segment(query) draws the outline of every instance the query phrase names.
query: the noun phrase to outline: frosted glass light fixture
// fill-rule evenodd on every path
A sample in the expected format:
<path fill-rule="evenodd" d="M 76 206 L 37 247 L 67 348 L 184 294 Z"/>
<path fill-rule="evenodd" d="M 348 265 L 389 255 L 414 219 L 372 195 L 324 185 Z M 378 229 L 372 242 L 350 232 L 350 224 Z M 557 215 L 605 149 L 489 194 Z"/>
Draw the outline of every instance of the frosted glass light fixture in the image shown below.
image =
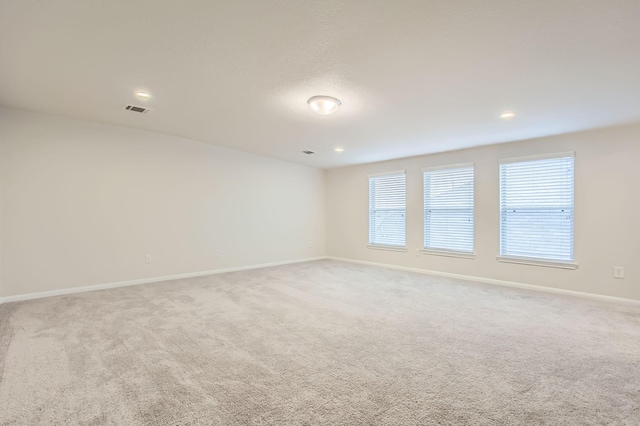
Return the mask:
<path fill-rule="evenodd" d="M 149 99 L 151 98 L 151 94 L 149 92 L 143 91 L 136 91 L 135 94 L 138 98 L 145 99 Z"/>
<path fill-rule="evenodd" d="M 328 115 L 334 113 L 338 108 L 341 104 L 341 101 L 335 98 L 328 96 L 312 96 L 307 102 L 312 111 L 318 114 L 323 115 Z"/>

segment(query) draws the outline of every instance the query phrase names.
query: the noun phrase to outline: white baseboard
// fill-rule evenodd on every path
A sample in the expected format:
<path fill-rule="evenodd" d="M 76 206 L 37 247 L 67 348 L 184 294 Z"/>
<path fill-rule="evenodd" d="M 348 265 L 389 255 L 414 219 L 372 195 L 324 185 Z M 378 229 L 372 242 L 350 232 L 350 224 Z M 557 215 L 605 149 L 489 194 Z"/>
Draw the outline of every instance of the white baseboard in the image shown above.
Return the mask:
<path fill-rule="evenodd" d="M 603 301 L 640 305 L 640 300 L 630 299 L 568 290 L 494 279 L 415 268 L 401 266 L 332 256 L 320 256 L 307 258 L 229 268 L 172 275 L 101 284 L 57 290 L 24 294 L 0 298 L 0 304 L 56 296 L 114 288 L 166 281 L 194 277 L 218 274 L 237 271 L 247 270 L 326 259 L 412 272 L 449 278 L 482 283 L 530 290 L 535 291 L 579 297 Z"/>
<path fill-rule="evenodd" d="M 148 278 L 144 278 L 135 280 L 116 282 L 64 289 L 10 296 L 0 298 L 0 304 L 12 302 L 29 300 L 92 291 L 108 289 L 129 286 L 151 283 L 201 276 L 220 274 L 230 272 L 263 268 L 268 267 L 326 259 L 326 255 L 317 257 L 307 258 L 275 262 L 212 270 Z"/>
<path fill-rule="evenodd" d="M 640 305 L 640 300 L 623 298 L 563 289 L 521 283 L 473 276 L 450 273 L 437 271 L 386 264 L 332 256 L 327 256 L 328 259 L 379 267 L 412 272 L 443 277 L 462 280 L 529 290 L 591 299 L 595 300 L 629 304 L 634 305 Z"/>

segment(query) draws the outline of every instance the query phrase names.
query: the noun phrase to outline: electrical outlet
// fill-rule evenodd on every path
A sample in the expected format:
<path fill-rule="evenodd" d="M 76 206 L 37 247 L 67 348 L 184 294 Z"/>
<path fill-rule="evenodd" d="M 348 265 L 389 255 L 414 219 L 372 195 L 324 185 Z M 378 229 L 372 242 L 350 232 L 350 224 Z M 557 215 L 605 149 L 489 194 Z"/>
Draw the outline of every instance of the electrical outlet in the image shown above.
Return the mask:
<path fill-rule="evenodd" d="M 214 252 L 214 256 L 216 257 L 220 257 L 221 255 L 221 251 L 218 249 L 217 248 Z"/>
<path fill-rule="evenodd" d="M 614 269 L 613 274 L 614 278 L 623 279 L 624 279 L 625 276 L 624 267 L 616 266 L 614 266 Z"/>
<path fill-rule="evenodd" d="M 145 257 L 145 262 L 146 264 L 150 264 L 152 261 L 152 259 L 151 254 L 146 254 Z"/>
<path fill-rule="evenodd" d="M 419 249 L 415 249 L 415 256 L 420 256 L 420 249 L 418 248 Z"/>

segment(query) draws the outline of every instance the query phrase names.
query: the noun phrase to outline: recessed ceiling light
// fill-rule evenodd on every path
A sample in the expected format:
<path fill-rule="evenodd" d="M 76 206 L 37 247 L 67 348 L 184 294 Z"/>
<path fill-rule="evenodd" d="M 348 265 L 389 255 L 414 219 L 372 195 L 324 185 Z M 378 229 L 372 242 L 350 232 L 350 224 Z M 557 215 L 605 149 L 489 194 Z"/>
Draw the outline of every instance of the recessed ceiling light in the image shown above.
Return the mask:
<path fill-rule="evenodd" d="M 328 96 L 312 96 L 307 102 L 312 111 L 322 115 L 328 115 L 334 113 L 338 108 L 341 104 L 341 101 L 335 98 Z"/>
<path fill-rule="evenodd" d="M 340 147 L 336 147 L 334 150 L 339 153 L 344 151 L 344 148 Z"/>
<path fill-rule="evenodd" d="M 505 119 L 510 119 L 514 117 L 515 117 L 515 113 L 510 111 L 506 111 L 508 112 L 503 112 L 500 116 L 500 118 Z"/>
<path fill-rule="evenodd" d="M 151 96 L 148 92 L 142 91 L 136 91 L 135 94 L 138 97 L 142 99 L 147 99 L 151 98 Z"/>

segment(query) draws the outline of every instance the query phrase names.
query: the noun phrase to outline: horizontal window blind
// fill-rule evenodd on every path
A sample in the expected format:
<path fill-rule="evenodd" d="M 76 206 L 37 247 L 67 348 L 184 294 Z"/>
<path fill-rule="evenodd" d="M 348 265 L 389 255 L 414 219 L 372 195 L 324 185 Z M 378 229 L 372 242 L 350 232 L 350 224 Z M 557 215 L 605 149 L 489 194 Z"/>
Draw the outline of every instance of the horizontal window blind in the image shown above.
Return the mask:
<path fill-rule="evenodd" d="M 473 253 L 474 249 L 474 169 L 472 164 L 468 166 L 424 171 L 424 249 L 445 250 L 468 253 Z"/>
<path fill-rule="evenodd" d="M 369 178 L 369 243 L 375 245 L 405 246 L 406 242 L 406 181 L 405 172 L 379 176 L 373 176 Z"/>
<path fill-rule="evenodd" d="M 573 261 L 574 216 L 574 156 L 536 160 L 501 163 L 500 168 L 500 207 L 501 211 L 500 252 L 501 256 L 510 256 L 534 258 L 559 261 Z"/>

